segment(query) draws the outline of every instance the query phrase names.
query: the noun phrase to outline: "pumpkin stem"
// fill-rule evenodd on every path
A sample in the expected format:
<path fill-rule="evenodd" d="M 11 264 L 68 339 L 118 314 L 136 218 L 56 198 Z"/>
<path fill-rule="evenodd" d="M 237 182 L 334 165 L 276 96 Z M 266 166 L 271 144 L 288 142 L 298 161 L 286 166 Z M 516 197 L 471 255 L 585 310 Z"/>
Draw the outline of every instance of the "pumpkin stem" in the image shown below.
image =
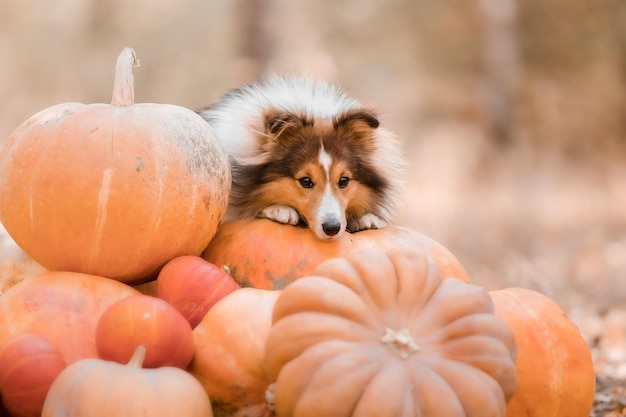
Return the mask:
<path fill-rule="evenodd" d="M 146 352 L 146 349 L 144 345 L 139 345 L 134 352 L 133 355 L 127 365 L 129 366 L 133 366 L 138 368 L 142 368 L 143 366 L 144 361 Z"/>
<path fill-rule="evenodd" d="M 396 353 L 402 358 L 404 359 L 408 358 L 411 354 L 420 350 L 420 348 L 413 339 L 408 329 L 404 329 L 397 331 L 386 327 L 386 333 L 381 339 L 382 342 L 386 344 Z"/>
<path fill-rule="evenodd" d="M 275 397 L 274 392 L 275 386 L 274 384 L 270 384 L 266 390 L 265 395 L 266 404 L 269 410 L 273 412 L 274 410 L 275 412 Z"/>
<path fill-rule="evenodd" d="M 140 62 L 136 55 L 135 51 L 131 48 L 127 47 L 122 50 L 117 59 L 114 81 L 112 103 L 113 106 L 118 107 L 125 107 L 134 105 L 134 82 L 133 67 L 140 67 Z"/>

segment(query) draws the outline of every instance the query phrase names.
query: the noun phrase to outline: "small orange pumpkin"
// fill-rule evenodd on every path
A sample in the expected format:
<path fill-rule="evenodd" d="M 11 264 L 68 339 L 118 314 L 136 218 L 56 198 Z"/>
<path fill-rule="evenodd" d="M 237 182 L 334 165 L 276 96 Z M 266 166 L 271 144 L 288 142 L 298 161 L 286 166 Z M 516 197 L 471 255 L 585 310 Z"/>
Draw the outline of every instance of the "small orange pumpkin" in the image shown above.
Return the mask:
<path fill-rule="evenodd" d="M 515 363 L 515 341 L 511 329 L 493 313 L 493 306 L 488 294 L 478 286 L 451 278 L 444 279 L 437 265 L 419 249 L 403 247 L 385 252 L 372 248 L 358 250 L 320 264 L 311 275 L 297 280 L 284 288 L 274 306 L 272 327 L 267 338 L 266 351 L 266 366 L 274 386 L 274 403 L 277 416 L 303 417 L 308 416 L 344 417 L 357 416 L 466 416 L 505 417 L 506 402 L 514 392 L 516 381 Z"/>
<path fill-rule="evenodd" d="M 240 288 L 231 276 L 222 269 L 198 256 L 187 255 L 175 258 L 168 262 L 160 271 L 156 281 L 156 296 L 163 299 L 174 306 L 189 322 L 192 328 L 196 327 L 211 307 L 218 301 L 228 294 Z"/>
<path fill-rule="evenodd" d="M 461 264 L 453 254 L 441 244 L 425 235 L 407 228 L 396 226 L 390 226 L 375 230 L 366 230 L 355 233 L 345 233 L 336 240 L 326 241 L 319 240 L 310 229 L 281 224 L 265 219 L 245 219 L 226 222 L 221 225 L 212 241 L 202 255 L 205 259 L 221 267 L 225 267 L 239 284 L 243 286 L 266 289 L 281 289 L 297 278 L 307 275 L 322 261 L 344 255 L 352 250 L 373 247 L 384 251 L 399 246 L 418 248 L 438 264 L 445 277 L 454 277 L 469 282 L 469 277 Z"/>
<path fill-rule="evenodd" d="M 591 351 L 580 332 L 555 301 L 543 294 L 533 290 L 521 288 L 507 288 L 489 292 L 495 306 L 495 314 L 509 324 L 515 334 L 518 354 L 516 363 L 519 386 L 507 406 L 507 417 L 528 417 L 532 416 L 551 417 L 589 417 L 594 400 L 596 381 Z"/>
<path fill-rule="evenodd" d="M 272 415 L 265 398 L 270 382 L 264 368 L 265 341 L 271 325 L 271 317 L 274 304 L 280 292 L 249 288 L 243 288 L 225 296 L 212 307 L 194 330 L 195 353 L 188 371 L 198 379 L 211 399 L 215 416 L 246 417 L 266 417 Z"/>
<path fill-rule="evenodd" d="M 155 368 L 165 366 L 173 366 L 185 369 L 191 360 L 194 350 L 194 344 L 191 326 L 182 314 L 173 306 L 164 300 L 146 295 L 133 295 L 116 302 L 107 308 L 101 316 L 96 327 L 96 346 L 100 358 L 126 364 L 138 346 L 143 345 L 147 351 L 143 364 L 144 368 Z"/>
<path fill-rule="evenodd" d="M 46 395 L 51 385 L 56 378 L 66 367 L 66 362 L 58 348 L 48 340 L 39 336 L 31 334 L 19 334 L 6 340 L 0 348 L 0 392 L 3 404 L 13 417 L 40 417 Z"/>
<path fill-rule="evenodd" d="M 95 338 L 95 330 L 100 317 L 107 308 L 117 301 L 129 296 L 139 294 L 138 291 L 123 283 L 103 277 L 79 273 L 54 271 L 56 272 L 46 272 L 22 281 L 0 297 L 0 344 L 15 334 L 30 333 L 44 337 L 59 348 L 68 363 L 87 357 L 97 357 Z"/>
<path fill-rule="evenodd" d="M 43 407 L 42 417 L 66 417 L 70 416 L 91 417 L 113 416 L 120 417 L 135 417 L 139 416 L 162 417 L 182 416 L 187 417 L 213 417 L 210 400 L 198 382 L 185 371 L 175 367 L 164 367 L 153 369 L 143 369 L 142 365 L 146 349 L 140 345 L 127 365 L 96 359 L 84 359 L 70 365 L 59 375 L 50 388 Z"/>
<path fill-rule="evenodd" d="M 126 47 L 118 57 L 112 104 L 63 103 L 46 109 L 28 119 L 11 134 L 0 153 L 0 220 L 17 244 L 36 261 L 48 269 L 88 273 L 131 283 L 155 277 L 159 269 L 169 260 L 180 255 L 199 255 L 212 238 L 228 204 L 231 179 L 227 158 L 206 122 L 195 112 L 179 106 L 164 104 L 135 104 L 132 67 L 138 64 L 134 51 Z"/>

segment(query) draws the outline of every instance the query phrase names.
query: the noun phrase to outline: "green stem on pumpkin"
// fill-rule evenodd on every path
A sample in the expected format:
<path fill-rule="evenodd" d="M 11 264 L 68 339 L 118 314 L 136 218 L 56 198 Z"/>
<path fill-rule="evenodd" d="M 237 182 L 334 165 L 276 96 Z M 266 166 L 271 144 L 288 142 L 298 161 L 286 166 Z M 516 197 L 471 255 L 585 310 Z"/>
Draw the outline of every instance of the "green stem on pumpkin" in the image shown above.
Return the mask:
<path fill-rule="evenodd" d="M 133 67 L 140 67 L 140 62 L 136 55 L 135 51 L 131 48 L 127 47 L 122 50 L 117 59 L 114 80 L 112 103 L 113 106 L 118 107 L 125 107 L 134 105 L 134 82 Z"/>

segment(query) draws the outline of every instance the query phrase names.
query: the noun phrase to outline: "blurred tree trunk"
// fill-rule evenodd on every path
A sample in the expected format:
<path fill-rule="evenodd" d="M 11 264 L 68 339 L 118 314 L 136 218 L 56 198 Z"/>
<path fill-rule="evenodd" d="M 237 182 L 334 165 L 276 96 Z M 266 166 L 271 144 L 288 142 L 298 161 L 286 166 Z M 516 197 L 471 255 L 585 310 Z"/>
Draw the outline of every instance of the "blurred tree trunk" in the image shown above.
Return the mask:
<path fill-rule="evenodd" d="M 271 53 L 271 43 L 267 35 L 268 31 L 263 26 L 263 16 L 265 16 L 268 8 L 267 1 L 261 0 L 238 0 L 236 7 L 236 18 L 241 36 L 240 41 L 240 54 L 245 62 L 245 70 L 244 78 L 251 80 L 257 80 L 267 68 Z"/>
<path fill-rule="evenodd" d="M 517 0 L 479 0 L 479 6 L 483 33 L 484 103 L 484 111 L 487 127 L 495 139 L 503 145 L 507 145 L 511 139 L 511 130 L 516 92 L 518 85 L 521 64 L 517 26 Z"/>

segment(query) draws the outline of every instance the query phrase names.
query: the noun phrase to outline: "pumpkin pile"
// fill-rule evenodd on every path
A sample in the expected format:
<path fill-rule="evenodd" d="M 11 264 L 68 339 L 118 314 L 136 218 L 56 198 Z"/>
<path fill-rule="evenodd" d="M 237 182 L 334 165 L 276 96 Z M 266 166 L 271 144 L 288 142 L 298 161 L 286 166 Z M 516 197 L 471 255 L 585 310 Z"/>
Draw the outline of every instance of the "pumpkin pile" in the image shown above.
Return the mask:
<path fill-rule="evenodd" d="M 488 292 L 471 282 L 461 263 L 441 244 L 413 230 L 395 226 L 344 235 L 332 242 L 318 240 L 309 229 L 255 219 L 222 222 L 229 198 L 231 178 L 227 159 L 206 123 L 197 113 L 174 105 L 134 104 L 133 67 L 139 64 L 133 49 L 125 48 L 118 58 L 112 104 L 61 104 L 41 111 L 15 130 L 0 152 L 0 221 L 10 236 L 40 268 L 6 270 L 21 272 L 0 296 L 0 416 L 22 417 L 153 416 L 225 416 L 254 417 L 445 416 L 500 417 L 551 416 L 588 417 L 596 381 L 589 348 L 576 327 L 551 298 L 529 289 L 509 288 Z"/>

